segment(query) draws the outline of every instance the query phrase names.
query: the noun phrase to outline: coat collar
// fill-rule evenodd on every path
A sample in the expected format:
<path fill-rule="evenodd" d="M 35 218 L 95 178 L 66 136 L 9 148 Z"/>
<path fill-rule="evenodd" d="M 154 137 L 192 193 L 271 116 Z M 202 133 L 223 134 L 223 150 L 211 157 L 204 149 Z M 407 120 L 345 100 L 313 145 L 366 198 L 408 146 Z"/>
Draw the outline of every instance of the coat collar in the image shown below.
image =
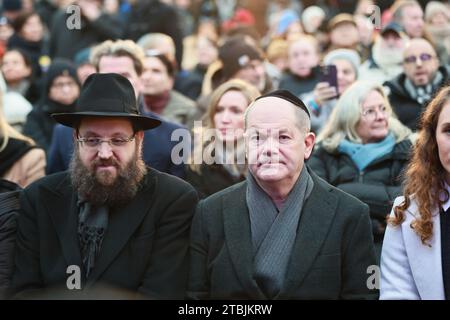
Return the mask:
<path fill-rule="evenodd" d="M 144 179 L 142 188 L 135 197 L 132 202 L 122 207 L 117 208 L 110 215 L 108 228 L 103 240 L 102 249 L 97 259 L 95 267 L 87 280 L 86 287 L 92 286 L 103 273 L 126 244 L 140 224 L 148 212 L 152 203 L 151 199 L 153 195 L 156 178 L 155 173 L 152 169 L 148 168 L 148 172 Z M 44 186 L 44 191 L 47 197 L 46 204 L 47 211 L 52 220 L 61 245 L 62 251 L 68 265 L 77 265 L 81 267 L 82 263 L 78 235 L 78 220 L 77 197 L 71 185 L 69 174 L 53 189 L 48 186 Z"/>
<path fill-rule="evenodd" d="M 310 196 L 305 203 L 297 232 L 297 237 L 293 249 L 287 271 L 284 285 L 277 298 L 288 298 L 290 292 L 300 285 L 310 269 L 319 253 L 323 243 L 326 238 L 336 212 L 338 200 L 331 187 L 309 170 L 309 171 L 314 182 L 314 186 Z"/>
<path fill-rule="evenodd" d="M 319 253 L 335 215 L 338 199 L 333 193 L 331 187 L 309 170 L 314 183 L 313 189 L 310 196 L 305 203 L 297 232 L 297 236 L 293 248 L 287 270 L 284 285 L 275 299 L 283 299 L 289 296 L 290 292 L 300 285 Z M 236 186 L 235 192 L 229 192 L 222 198 L 225 239 L 234 267 L 239 279 L 252 299 L 267 299 L 253 278 L 253 255 L 249 214 L 246 202 L 246 194 L 247 182 L 245 181 Z"/>
<path fill-rule="evenodd" d="M 430 242 L 431 246 L 423 245 L 420 238 L 411 227 L 411 224 L 419 214 L 417 203 L 411 200 L 411 204 L 406 213 L 406 219 L 401 225 L 404 236 L 405 247 L 414 280 L 421 299 L 428 300 L 440 300 L 445 299 L 444 287 L 442 273 L 441 248 L 441 243 L 440 220 L 439 209 L 435 209 L 432 213 L 433 219 L 433 236 Z"/>
<path fill-rule="evenodd" d="M 235 192 L 226 193 L 222 200 L 225 238 L 227 245 L 235 271 L 238 277 L 251 299 L 267 299 L 253 278 L 253 255 L 249 214 L 246 202 L 247 181 L 237 184 Z"/>

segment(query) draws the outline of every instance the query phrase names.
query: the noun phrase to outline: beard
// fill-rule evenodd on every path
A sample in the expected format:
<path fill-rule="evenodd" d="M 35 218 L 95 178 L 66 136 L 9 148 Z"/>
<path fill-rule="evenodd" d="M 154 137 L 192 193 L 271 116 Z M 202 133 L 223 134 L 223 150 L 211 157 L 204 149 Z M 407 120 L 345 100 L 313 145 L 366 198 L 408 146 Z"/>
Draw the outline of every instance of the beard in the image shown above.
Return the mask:
<path fill-rule="evenodd" d="M 375 40 L 373 47 L 373 55 L 375 62 L 383 68 L 387 68 L 399 66 L 397 67 L 402 68 L 403 56 L 404 48 L 391 48 L 384 44 L 382 39 L 379 38 Z"/>
<path fill-rule="evenodd" d="M 96 159 L 90 163 L 89 167 L 85 166 L 81 160 L 79 154 L 79 149 L 77 146 L 73 154 L 69 168 L 73 188 L 75 189 L 79 197 L 93 205 L 100 206 L 102 205 L 110 207 L 121 206 L 130 202 L 136 195 L 140 188 L 143 179 L 147 172 L 147 168 L 137 149 L 131 160 L 123 167 L 120 164 L 116 159 L 112 158 L 106 160 Z M 107 165 L 116 167 L 116 176 L 107 171 L 97 171 L 97 166 L 109 166 Z"/>

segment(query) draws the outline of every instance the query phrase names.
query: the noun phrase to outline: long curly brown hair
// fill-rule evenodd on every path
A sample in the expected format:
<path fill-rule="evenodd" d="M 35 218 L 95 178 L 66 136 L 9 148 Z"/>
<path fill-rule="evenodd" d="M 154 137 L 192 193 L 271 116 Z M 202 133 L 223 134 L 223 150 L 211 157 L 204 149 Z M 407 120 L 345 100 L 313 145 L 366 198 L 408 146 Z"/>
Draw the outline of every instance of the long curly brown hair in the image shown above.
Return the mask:
<path fill-rule="evenodd" d="M 404 175 L 404 202 L 394 208 L 394 216 L 389 218 L 388 221 L 391 225 L 398 226 L 405 220 L 405 212 L 410 205 L 412 197 L 416 201 L 420 215 L 410 225 L 420 237 L 423 244 L 428 246 L 428 241 L 433 237 L 433 230 L 432 211 L 439 207 L 449 199 L 449 194 L 445 187 L 445 183 L 442 177 L 445 176 L 445 170 L 441 163 L 439 158 L 438 147 L 436 139 L 436 131 L 439 117 L 442 110 L 445 105 L 450 102 L 450 86 L 445 86 L 430 103 L 422 115 L 420 121 L 420 129 L 418 138 L 413 150 L 412 158 L 408 165 Z M 446 196 L 441 198 L 441 194 Z"/>

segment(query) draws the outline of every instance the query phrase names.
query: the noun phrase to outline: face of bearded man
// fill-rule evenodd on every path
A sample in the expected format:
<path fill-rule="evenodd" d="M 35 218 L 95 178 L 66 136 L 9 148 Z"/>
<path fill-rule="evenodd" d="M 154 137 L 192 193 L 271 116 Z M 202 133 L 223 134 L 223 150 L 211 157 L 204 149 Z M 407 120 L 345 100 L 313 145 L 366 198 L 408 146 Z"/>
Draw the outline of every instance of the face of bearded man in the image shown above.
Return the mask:
<path fill-rule="evenodd" d="M 138 132 L 133 140 L 122 146 L 112 146 L 104 141 L 99 146 L 93 147 L 89 147 L 86 143 L 76 144 L 76 145 L 69 168 L 73 187 L 77 192 L 80 197 L 94 205 L 105 205 L 110 207 L 123 205 L 131 201 L 135 196 L 147 171 L 146 167 L 141 155 L 142 132 Z M 126 121 L 122 119 L 118 120 L 96 120 L 91 121 L 83 121 L 78 133 L 79 137 L 103 137 L 114 136 L 120 129 L 123 137 L 132 135 L 132 128 L 124 127 L 131 132 L 123 131 L 120 121 Z M 99 123 L 99 121 L 105 121 L 105 123 Z"/>

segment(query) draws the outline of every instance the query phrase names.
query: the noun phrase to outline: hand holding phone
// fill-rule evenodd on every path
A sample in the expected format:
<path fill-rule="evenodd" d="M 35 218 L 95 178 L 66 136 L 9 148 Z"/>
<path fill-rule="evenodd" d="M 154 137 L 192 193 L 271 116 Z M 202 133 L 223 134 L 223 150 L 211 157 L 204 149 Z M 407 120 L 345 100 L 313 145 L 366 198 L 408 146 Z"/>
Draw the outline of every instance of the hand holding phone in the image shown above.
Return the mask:
<path fill-rule="evenodd" d="M 319 80 L 320 83 L 327 83 L 329 87 L 331 87 L 335 89 L 335 95 L 332 96 L 328 96 L 326 100 L 334 98 L 336 98 L 339 96 L 338 91 L 337 70 L 336 66 L 334 65 L 326 65 L 320 67 L 320 71 Z"/>

